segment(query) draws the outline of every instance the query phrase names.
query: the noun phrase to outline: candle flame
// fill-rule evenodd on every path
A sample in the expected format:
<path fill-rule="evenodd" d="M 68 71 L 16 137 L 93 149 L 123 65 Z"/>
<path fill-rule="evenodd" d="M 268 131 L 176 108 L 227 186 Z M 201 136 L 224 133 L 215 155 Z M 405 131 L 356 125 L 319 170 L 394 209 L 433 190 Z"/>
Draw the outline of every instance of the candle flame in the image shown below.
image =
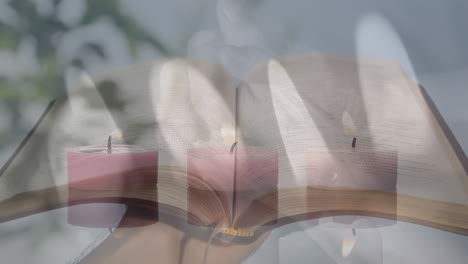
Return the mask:
<path fill-rule="evenodd" d="M 347 111 L 345 111 L 342 116 L 342 122 L 345 136 L 346 135 L 356 137 L 357 133 L 357 129 L 355 124 L 351 117 Z"/>
<path fill-rule="evenodd" d="M 229 145 L 234 144 L 232 143 L 236 142 L 236 135 L 235 130 L 232 126 L 228 124 L 224 124 L 221 129 L 221 132 L 224 142 L 225 143 Z"/>
<path fill-rule="evenodd" d="M 115 139 L 122 139 L 123 137 L 122 133 L 120 132 L 113 132 L 108 135 Z"/>
<path fill-rule="evenodd" d="M 348 257 L 354 247 L 356 242 L 356 238 L 353 236 L 354 237 L 346 238 L 344 239 L 342 245 L 342 257 L 344 258 Z"/>

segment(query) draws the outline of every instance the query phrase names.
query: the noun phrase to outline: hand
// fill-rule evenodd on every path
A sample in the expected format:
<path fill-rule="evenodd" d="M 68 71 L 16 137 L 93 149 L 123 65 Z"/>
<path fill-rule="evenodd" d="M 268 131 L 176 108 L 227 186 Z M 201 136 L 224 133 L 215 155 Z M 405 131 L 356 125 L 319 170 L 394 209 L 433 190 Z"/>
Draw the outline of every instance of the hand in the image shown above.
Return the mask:
<path fill-rule="evenodd" d="M 192 237 L 189 232 L 185 232 L 168 224 L 161 222 L 152 225 L 135 228 L 118 228 L 99 246 L 79 263 L 84 264 L 107 263 L 119 264 L 136 263 L 143 264 L 147 263 L 176 264 L 190 263 L 191 264 L 203 263 L 206 251 L 208 253 L 206 263 L 239 263 L 259 246 L 266 238 L 269 234 L 265 233 L 252 243 L 245 245 L 240 245 L 230 244 L 226 245 L 212 244 L 208 245 L 208 241 L 205 241 Z M 208 252 L 206 250 L 209 245 Z"/>

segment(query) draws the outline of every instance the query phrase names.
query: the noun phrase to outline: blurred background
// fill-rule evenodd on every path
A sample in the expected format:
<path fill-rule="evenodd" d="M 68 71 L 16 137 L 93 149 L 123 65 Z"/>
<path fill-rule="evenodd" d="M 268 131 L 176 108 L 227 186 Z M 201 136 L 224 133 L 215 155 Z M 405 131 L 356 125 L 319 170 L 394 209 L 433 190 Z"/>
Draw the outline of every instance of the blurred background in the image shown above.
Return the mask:
<path fill-rule="evenodd" d="M 64 94 L 82 73 L 93 74 L 138 62 L 166 57 L 201 57 L 223 64 L 238 80 L 255 64 L 275 56 L 308 52 L 326 52 L 343 54 L 385 57 L 397 60 L 413 78 L 425 86 L 457 135 L 468 129 L 467 110 L 464 103 L 468 96 L 467 79 L 468 47 L 468 20 L 465 15 L 468 5 L 468 1 L 456 0 L 448 2 L 415 0 L 411 1 L 372 1 L 368 0 L 348 1 L 318 1 L 292 0 L 287 2 L 276 0 L 199 0 L 195 1 L 181 0 L 161 1 L 137 0 L 0 0 L 0 165 L 4 163 L 31 128 L 47 105 L 53 99 Z M 463 146 L 468 148 L 468 140 L 459 137 Z"/>
<path fill-rule="evenodd" d="M 333 0 L 131 0 L 0 0 L 0 167 L 4 164 L 34 125 L 49 103 L 55 98 L 66 95 L 68 89 L 83 75 L 92 75 L 139 62 L 170 57 L 191 57 L 207 59 L 223 65 L 238 80 L 256 64 L 277 56 L 316 52 L 389 58 L 398 62 L 413 79 L 425 87 L 466 152 L 468 148 L 468 43 L 468 1 L 408 0 L 383 1 L 361 0 L 349 1 Z M 459 243 L 450 239 L 435 241 L 434 247 L 451 243 L 455 248 Z M 426 263 L 438 263 L 437 256 L 421 254 Z M 424 236 L 413 235 L 418 239 Z"/>
<path fill-rule="evenodd" d="M 129 7 L 130 2 L 109 0 L 96 1 L 68 0 L 23 0 L 5 1 L 1 0 L 0 6 L 0 161 L 2 165 L 21 140 L 32 127 L 49 102 L 56 97 L 64 95 L 67 86 L 72 85 L 80 71 L 97 72 L 114 67 L 126 65 L 139 60 L 151 59 L 176 53 L 174 46 L 170 48 L 153 33 L 136 21 Z"/>
<path fill-rule="evenodd" d="M 0 164 L 4 164 L 13 151 L 31 128 L 47 105 L 52 99 L 65 94 L 66 88 L 72 85 L 82 73 L 93 74 L 138 62 L 166 57 L 202 57 L 223 64 L 239 79 L 255 64 L 275 56 L 308 52 L 326 52 L 355 55 L 386 57 L 399 61 L 409 74 L 427 88 L 456 134 L 467 127 L 465 101 L 468 97 L 466 77 L 468 60 L 468 35 L 466 31 L 468 23 L 465 13 L 468 8 L 468 2 L 461 0 L 447 2 L 414 0 L 410 1 L 380 1 L 360 0 L 351 2 L 334 0 L 330 1 L 291 0 L 287 2 L 276 0 L 199 0 L 195 1 L 181 0 L 163 1 L 135 0 L 0 0 Z M 460 139 L 463 146 L 468 147 L 467 139 Z"/>

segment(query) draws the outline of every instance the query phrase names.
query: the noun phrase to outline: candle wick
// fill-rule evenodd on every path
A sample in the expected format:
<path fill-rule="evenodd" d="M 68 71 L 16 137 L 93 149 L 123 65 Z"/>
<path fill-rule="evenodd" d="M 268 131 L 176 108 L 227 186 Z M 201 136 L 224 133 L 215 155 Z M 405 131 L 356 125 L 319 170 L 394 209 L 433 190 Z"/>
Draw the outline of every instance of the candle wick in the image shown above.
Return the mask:
<path fill-rule="evenodd" d="M 352 148 L 356 148 L 356 143 L 357 139 L 358 138 L 354 137 L 352 143 Z"/>
<path fill-rule="evenodd" d="M 356 236 L 356 232 L 355 228 L 352 228 L 352 233 L 354 237 Z"/>
<path fill-rule="evenodd" d="M 111 153 L 112 151 L 112 136 L 109 136 L 108 139 L 107 145 L 107 149 L 108 153 Z"/>
<path fill-rule="evenodd" d="M 237 140 L 236 143 L 235 141 L 231 147 L 230 151 L 231 155 L 233 153 L 235 148 L 237 144 Z"/>

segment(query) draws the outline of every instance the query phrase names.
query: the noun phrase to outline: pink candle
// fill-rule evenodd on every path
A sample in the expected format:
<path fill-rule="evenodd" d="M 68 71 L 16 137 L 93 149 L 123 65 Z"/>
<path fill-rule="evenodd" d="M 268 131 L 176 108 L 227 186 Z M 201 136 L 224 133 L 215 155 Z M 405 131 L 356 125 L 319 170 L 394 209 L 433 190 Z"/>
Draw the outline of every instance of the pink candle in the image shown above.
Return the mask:
<path fill-rule="evenodd" d="M 229 148 L 204 148 L 190 149 L 188 152 L 188 179 L 189 187 L 204 191 L 218 194 L 223 201 L 225 209 L 231 209 L 232 215 L 229 216 L 234 223 L 239 218 L 246 218 L 242 215 L 248 208 L 254 200 L 264 194 L 271 192 L 276 192 L 278 183 L 278 167 L 277 154 L 275 150 L 260 147 L 256 148 L 251 147 L 249 148 L 237 148 L 232 154 Z M 191 194 L 189 191 L 189 211 L 196 210 L 195 206 L 191 206 Z M 270 208 L 274 211 L 278 208 Z"/>
<path fill-rule="evenodd" d="M 156 189 L 157 179 L 157 171 L 158 155 L 157 151 L 144 147 L 124 145 L 113 145 L 110 152 L 105 146 L 91 146 L 74 148 L 69 150 L 67 154 L 68 166 L 69 196 L 72 197 L 74 190 L 110 190 L 116 192 L 154 186 Z M 106 203 L 104 198 L 101 203 L 88 203 L 69 207 L 68 214 L 68 222 L 73 225 L 91 227 L 116 227 L 122 218 L 124 212 L 131 213 L 134 218 L 136 209 L 126 210 L 122 204 L 118 204 L 118 199 L 107 199 L 115 203 Z M 153 221 L 157 221 L 157 213 L 156 210 L 151 217 Z M 135 225 L 136 221 L 123 221 L 130 226 Z M 148 213 L 144 212 L 144 218 L 148 218 Z"/>
<path fill-rule="evenodd" d="M 309 180 L 309 185 L 317 187 L 324 187 L 354 189 L 365 189 L 372 190 L 391 191 L 396 188 L 397 180 L 397 172 L 398 166 L 397 151 L 393 150 L 376 149 L 368 148 L 351 148 L 323 149 L 316 149 L 309 152 L 307 157 Z"/>

